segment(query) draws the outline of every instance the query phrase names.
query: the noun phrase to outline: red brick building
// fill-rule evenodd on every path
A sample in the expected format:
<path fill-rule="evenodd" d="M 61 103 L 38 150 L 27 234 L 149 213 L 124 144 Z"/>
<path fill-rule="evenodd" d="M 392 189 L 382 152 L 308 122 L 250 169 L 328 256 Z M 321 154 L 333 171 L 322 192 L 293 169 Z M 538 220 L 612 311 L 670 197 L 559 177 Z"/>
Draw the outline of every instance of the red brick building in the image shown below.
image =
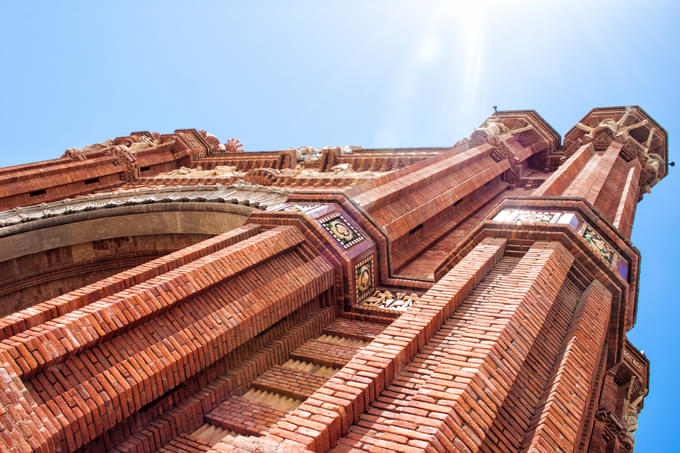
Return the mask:
<path fill-rule="evenodd" d="M 387 149 L 332 147 L 244 153 L 238 140 L 221 144 L 215 136 L 191 128 L 164 135 L 142 131 L 82 149 L 69 149 L 60 159 L 0 169 L 0 380 L 0 443 L 3 451 L 82 452 L 380 451 L 623 452 L 633 449 L 637 417 L 648 389 L 649 362 L 625 337 L 635 323 L 640 256 L 629 240 L 637 202 L 667 173 L 667 138 L 665 130 L 638 107 L 592 109 L 563 139 L 534 111 L 498 111 L 454 147 Z"/>

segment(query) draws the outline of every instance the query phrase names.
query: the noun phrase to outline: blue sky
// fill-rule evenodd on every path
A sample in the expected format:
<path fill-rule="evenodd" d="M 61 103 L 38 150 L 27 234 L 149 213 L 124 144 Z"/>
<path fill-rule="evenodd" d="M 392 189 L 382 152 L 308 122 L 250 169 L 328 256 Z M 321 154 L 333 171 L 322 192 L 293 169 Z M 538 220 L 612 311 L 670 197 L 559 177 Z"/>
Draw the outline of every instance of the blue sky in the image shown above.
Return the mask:
<path fill-rule="evenodd" d="M 467 135 L 491 113 L 493 109 L 535 109 L 562 135 L 593 107 L 638 104 L 669 131 L 671 160 L 680 160 L 673 145 L 679 136 L 680 24 L 678 2 L 649 0 L 640 2 L 602 1 L 415 2 L 347 1 L 231 2 L 2 2 L 0 37 L 0 166 L 59 157 L 66 148 L 79 147 L 138 130 L 170 132 L 178 128 L 208 129 L 223 141 L 236 136 L 248 150 L 270 150 L 305 145 L 415 146 L 448 145 Z M 676 167 L 639 205 L 632 239 L 643 255 L 637 325 L 628 335 L 638 348 L 645 350 L 652 363 L 651 391 L 640 418 L 636 452 L 680 451 L 680 438 L 674 434 L 680 395 L 676 374 L 680 371 L 677 291 L 675 285 L 680 238 L 676 233 L 680 167 Z"/>

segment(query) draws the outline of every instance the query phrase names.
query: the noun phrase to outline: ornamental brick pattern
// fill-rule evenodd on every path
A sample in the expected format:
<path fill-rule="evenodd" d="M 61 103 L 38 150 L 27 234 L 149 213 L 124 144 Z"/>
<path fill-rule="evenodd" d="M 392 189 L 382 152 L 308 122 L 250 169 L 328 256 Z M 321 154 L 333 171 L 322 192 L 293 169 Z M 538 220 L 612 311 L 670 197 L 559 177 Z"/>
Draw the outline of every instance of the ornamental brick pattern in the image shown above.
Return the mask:
<path fill-rule="evenodd" d="M 641 256 L 629 241 L 637 203 L 667 172 L 667 133 L 638 106 L 593 109 L 562 138 L 534 111 L 498 111 L 456 145 L 438 148 L 368 149 L 347 146 L 247 152 L 204 131 L 181 129 L 169 134 L 137 132 L 83 148 L 67 150 L 60 159 L 0 169 L 0 267 L 9 273 L 0 286 L 5 316 L 0 321 L 0 450 L 12 452 L 414 452 L 630 452 L 634 447 L 637 418 L 648 392 L 649 362 L 625 337 L 635 322 Z M 400 304 L 379 303 L 388 294 Z"/>

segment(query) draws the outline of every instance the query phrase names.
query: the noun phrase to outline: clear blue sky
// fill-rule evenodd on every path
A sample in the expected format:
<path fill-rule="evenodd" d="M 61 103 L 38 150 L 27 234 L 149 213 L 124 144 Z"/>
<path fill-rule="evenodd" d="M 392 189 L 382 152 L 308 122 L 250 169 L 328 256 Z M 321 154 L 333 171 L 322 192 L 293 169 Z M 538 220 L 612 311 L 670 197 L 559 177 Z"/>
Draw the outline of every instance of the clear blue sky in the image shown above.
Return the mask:
<path fill-rule="evenodd" d="M 82 146 L 138 130 L 170 132 L 178 128 L 208 129 L 223 141 L 234 136 L 249 150 L 265 150 L 304 145 L 420 146 L 453 144 L 485 119 L 496 104 L 501 109 L 535 109 L 562 135 L 592 107 L 638 104 L 669 132 L 671 160 L 680 160 L 674 145 L 680 131 L 677 118 L 680 105 L 680 3 L 671 1 L 633 1 L 381 2 L 340 1 L 272 2 L 23 2 L 6 0 L 0 6 L 0 138 L 0 166 L 59 157 L 66 148 Z M 676 425 L 680 396 L 677 374 L 680 370 L 680 307 L 677 288 L 680 247 L 678 203 L 680 167 L 676 167 L 639 205 L 632 239 L 643 256 L 637 327 L 628 335 L 638 348 L 645 350 L 652 363 L 651 393 L 640 418 L 636 452 L 680 451 Z"/>

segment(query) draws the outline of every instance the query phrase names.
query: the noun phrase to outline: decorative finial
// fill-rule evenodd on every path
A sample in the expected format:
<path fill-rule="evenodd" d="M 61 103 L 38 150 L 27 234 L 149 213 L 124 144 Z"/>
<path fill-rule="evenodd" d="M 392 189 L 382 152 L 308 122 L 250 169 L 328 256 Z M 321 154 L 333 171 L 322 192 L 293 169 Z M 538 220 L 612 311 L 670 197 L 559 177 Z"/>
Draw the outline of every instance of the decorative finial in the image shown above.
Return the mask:
<path fill-rule="evenodd" d="M 495 104 L 493 107 L 494 110 L 494 114 L 497 114 L 498 113 L 497 108 L 497 107 Z"/>
<path fill-rule="evenodd" d="M 676 166 L 675 165 L 675 162 L 673 161 L 672 161 L 668 164 L 672 167 Z"/>
<path fill-rule="evenodd" d="M 242 143 L 238 140 L 234 138 L 230 138 L 225 144 L 225 147 L 227 152 L 244 152 L 244 148 Z"/>

